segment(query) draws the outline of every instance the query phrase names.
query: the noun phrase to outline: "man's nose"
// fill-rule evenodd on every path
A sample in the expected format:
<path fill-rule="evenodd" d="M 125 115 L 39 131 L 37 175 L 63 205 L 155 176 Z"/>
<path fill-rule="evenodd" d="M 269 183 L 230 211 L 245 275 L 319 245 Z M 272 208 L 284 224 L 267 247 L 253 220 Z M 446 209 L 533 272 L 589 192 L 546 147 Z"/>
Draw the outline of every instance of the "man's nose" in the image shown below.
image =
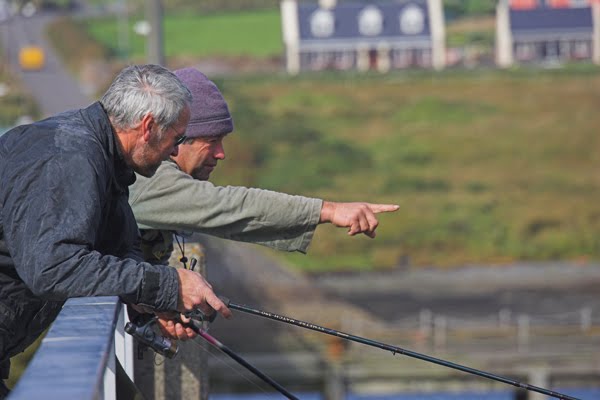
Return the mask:
<path fill-rule="evenodd" d="M 215 149 L 214 156 L 214 158 L 220 160 L 224 160 L 225 158 L 225 154 L 223 145 L 220 142 Z"/>
<path fill-rule="evenodd" d="M 173 150 L 170 155 L 173 156 L 177 156 L 178 154 L 179 149 L 179 145 L 175 145 L 177 146 L 174 146 Z"/>

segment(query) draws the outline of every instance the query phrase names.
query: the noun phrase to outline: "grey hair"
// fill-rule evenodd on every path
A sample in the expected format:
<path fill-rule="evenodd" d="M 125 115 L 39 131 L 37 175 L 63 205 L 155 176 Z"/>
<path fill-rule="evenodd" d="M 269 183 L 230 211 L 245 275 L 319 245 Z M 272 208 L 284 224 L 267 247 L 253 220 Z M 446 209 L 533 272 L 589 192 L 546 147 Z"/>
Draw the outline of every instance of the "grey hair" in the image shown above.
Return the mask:
<path fill-rule="evenodd" d="M 192 95 L 188 88 L 170 71 L 158 65 L 148 64 L 144 65 L 135 65 L 124 68 L 117 76 L 100 101 L 115 127 L 119 129 L 128 129 L 137 125 L 147 113 L 152 115 L 160 128 L 161 133 L 167 128 L 172 126 L 178 120 L 181 113 L 192 102 Z"/>

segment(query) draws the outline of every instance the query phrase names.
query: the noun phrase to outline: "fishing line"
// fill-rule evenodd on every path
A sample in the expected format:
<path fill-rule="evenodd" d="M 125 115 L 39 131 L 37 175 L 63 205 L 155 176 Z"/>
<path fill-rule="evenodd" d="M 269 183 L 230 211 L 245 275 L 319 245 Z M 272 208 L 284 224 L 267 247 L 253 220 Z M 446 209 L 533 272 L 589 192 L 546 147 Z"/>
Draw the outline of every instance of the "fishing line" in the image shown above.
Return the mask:
<path fill-rule="evenodd" d="M 299 399 L 271 378 L 262 372 L 226 346 L 208 333 L 200 327 L 198 321 L 192 320 L 188 323 L 179 320 L 184 326 L 188 327 L 214 347 L 219 349 L 233 359 L 239 364 L 243 366 L 266 383 L 282 394 L 290 400 L 299 400 Z"/>
<path fill-rule="evenodd" d="M 181 237 L 182 242 L 181 244 L 179 240 L 179 236 L 177 233 L 173 233 L 173 237 L 174 237 L 179 248 L 182 256 L 179 260 L 183 265 L 185 270 L 186 268 L 187 270 L 187 263 L 188 259 L 185 254 L 185 237 Z"/>
<path fill-rule="evenodd" d="M 392 352 L 393 355 L 400 354 L 461 371 L 507 384 L 527 390 L 536 392 L 559 399 L 568 400 L 581 400 L 574 397 L 539 387 L 516 381 L 502 376 L 479 370 L 412 351 L 362 337 L 353 335 L 325 327 L 284 316 L 252 308 L 248 306 L 233 303 L 224 297 L 219 297 L 229 308 L 265 318 L 270 319 L 326 334 L 334 336 Z"/>
<path fill-rule="evenodd" d="M 250 376 L 244 373 L 240 369 L 235 368 L 232 361 L 227 362 L 225 358 L 221 358 L 219 357 L 206 347 L 196 340 L 192 340 L 193 343 L 198 346 L 201 350 L 209 355 L 220 363 L 225 366 L 238 376 L 239 376 L 265 394 L 269 393 L 261 386 L 256 382 L 250 378 Z M 224 354 L 224 352 L 214 346 L 210 348 L 215 348 L 220 352 Z"/>

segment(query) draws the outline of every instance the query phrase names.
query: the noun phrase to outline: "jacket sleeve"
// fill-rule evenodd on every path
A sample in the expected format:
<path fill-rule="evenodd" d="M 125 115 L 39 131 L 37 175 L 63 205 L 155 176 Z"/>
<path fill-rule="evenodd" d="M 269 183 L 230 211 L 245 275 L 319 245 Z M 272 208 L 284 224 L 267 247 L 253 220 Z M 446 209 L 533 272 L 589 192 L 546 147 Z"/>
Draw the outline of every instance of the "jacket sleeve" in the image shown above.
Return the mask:
<path fill-rule="evenodd" d="M 90 160 L 90 154 L 73 153 L 67 154 L 62 153 L 29 162 L 23 168 L 15 164 L 4 176 L 11 189 L 5 197 L 3 210 L 5 237 L 18 274 L 35 295 L 52 300 L 63 300 L 70 297 L 117 295 L 127 302 L 147 305 L 158 310 L 175 310 L 177 305 L 178 283 L 176 271 L 168 267 L 139 262 L 129 258 L 122 259 L 95 251 L 103 216 L 103 209 L 108 203 L 106 161 L 98 159 L 103 156 L 97 153 L 95 161 Z"/>
<path fill-rule="evenodd" d="M 159 229 L 198 232 L 233 240 L 259 244 L 280 250 L 306 252 L 320 218 L 322 200 L 264 190 L 241 187 L 218 187 L 209 182 L 196 180 L 178 169 L 173 162 L 164 162 L 153 178 L 138 177 L 135 184 L 130 187 L 130 203 L 139 227 L 143 229 Z"/>

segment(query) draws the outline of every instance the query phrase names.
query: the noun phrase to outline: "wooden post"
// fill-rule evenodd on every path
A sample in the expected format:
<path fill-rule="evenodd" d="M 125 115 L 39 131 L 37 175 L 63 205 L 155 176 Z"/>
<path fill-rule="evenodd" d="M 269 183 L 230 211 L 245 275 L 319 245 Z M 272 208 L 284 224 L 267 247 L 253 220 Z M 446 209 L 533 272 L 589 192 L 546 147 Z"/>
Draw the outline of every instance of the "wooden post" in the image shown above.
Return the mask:
<path fill-rule="evenodd" d="M 208 384 L 208 344 L 200 339 L 192 341 L 179 342 L 179 353 L 174 359 L 168 359 L 154 353 L 150 350 L 145 351 L 143 360 L 135 359 L 135 382 L 147 400 L 162 400 L 176 398 L 207 400 L 209 391 Z M 206 265 L 203 246 L 194 237 L 185 239 L 185 256 L 190 260 L 195 257 L 198 262 L 195 270 L 206 277 Z M 176 268 L 183 267 L 179 260 L 182 256 L 180 249 L 176 245 L 168 264 Z"/>
<path fill-rule="evenodd" d="M 325 383 L 324 394 L 325 400 L 342 400 L 346 397 L 342 365 L 338 362 L 328 362 L 327 367 L 325 379 Z"/>
<path fill-rule="evenodd" d="M 345 340 L 338 337 L 328 338 L 325 357 L 326 363 L 326 368 L 324 386 L 324 394 L 325 400 L 342 400 L 346 398 L 346 388 L 344 374 L 343 358 L 347 347 L 347 343 Z"/>
<path fill-rule="evenodd" d="M 530 384 L 536 386 L 545 388 L 550 386 L 549 371 L 544 367 L 530 367 L 528 375 L 528 380 Z M 540 393 L 530 391 L 528 396 L 528 400 L 545 400 L 549 397 Z"/>

